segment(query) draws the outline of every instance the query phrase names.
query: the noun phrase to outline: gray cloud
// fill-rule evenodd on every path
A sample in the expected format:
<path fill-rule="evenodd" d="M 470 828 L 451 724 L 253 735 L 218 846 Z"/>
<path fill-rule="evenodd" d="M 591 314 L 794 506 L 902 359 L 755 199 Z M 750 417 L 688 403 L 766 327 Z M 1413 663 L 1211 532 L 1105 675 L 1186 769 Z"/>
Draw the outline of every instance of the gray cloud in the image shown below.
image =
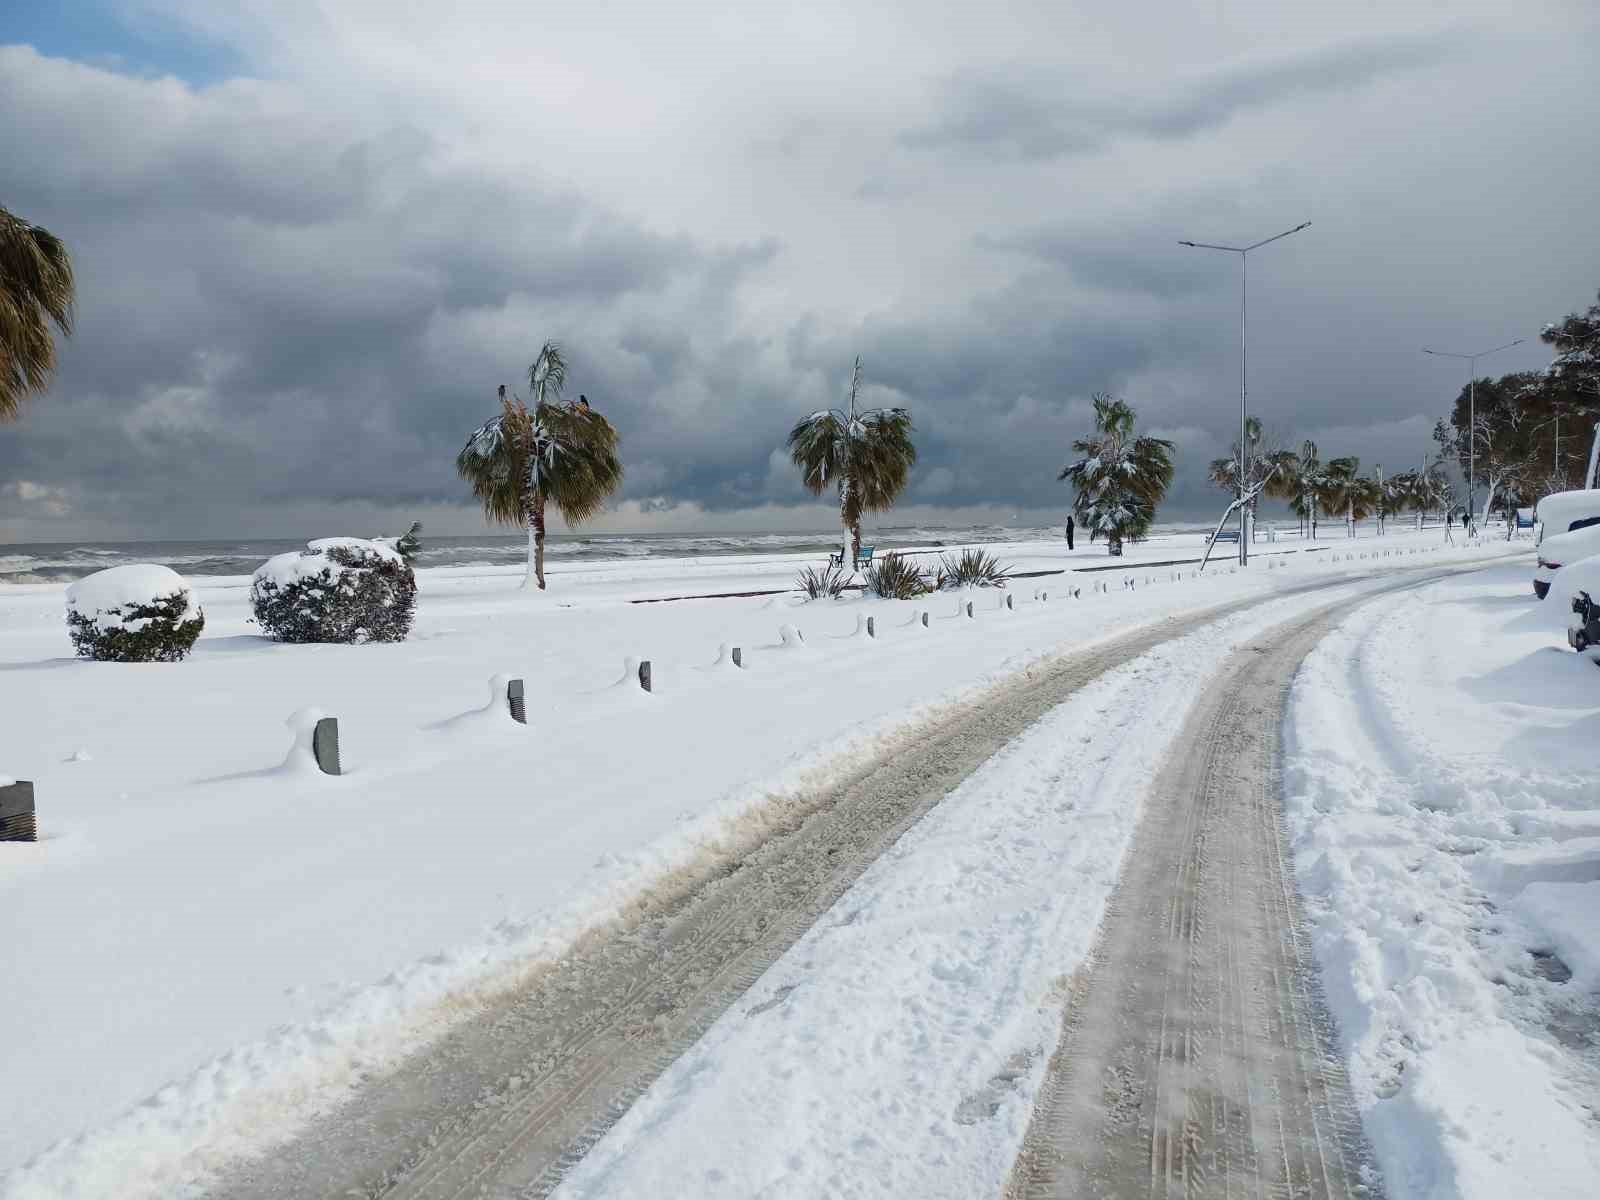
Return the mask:
<path fill-rule="evenodd" d="M 963 151 L 985 157 L 1036 160 L 1093 153 L 1129 136 L 1161 140 L 1183 139 L 1217 127 L 1242 113 L 1299 98 L 1357 88 L 1390 75 L 1434 66 L 1460 51 L 1459 37 L 1432 34 L 1357 41 L 1215 72 L 1165 90 L 1118 95 L 1086 94 L 1072 76 L 1026 67 L 966 71 L 949 76 L 940 86 L 937 102 L 942 111 L 933 121 L 905 131 L 899 140 L 910 149 L 941 152 Z"/>
<path fill-rule="evenodd" d="M 612 528 L 682 520 L 712 524 L 825 523 L 827 506 L 809 504 L 780 448 L 795 416 L 840 397 L 853 355 L 863 354 L 873 399 L 912 407 L 921 458 L 902 515 L 1059 513 L 1067 496 L 1055 477 L 1098 389 L 1122 393 L 1181 450 L 1170 515 L 1214 508 L 1203 465 L 1225 450 L 1237 420 L 1237 264 L 1176 247 L 1178 237 L 1232 240 L 1314 218 L 1315 229 L 1252 266 L 1252 400 L 1286 436 L 1310 433 L 1382 462 L 1409 462 L 1460 381 L 1415 350 L 1444 334 L 1513 336 L 1590 299 L 1600 270 L 1600 239 L 1581 239 L 1600 167 L 1567 151 L 1581 138 L 1589 65 L 1566 31 L 1501 42 L 1493 71 L 1463 55 L 1476 41 L 1398 32 L 1359 43 L 1288 38 L 1267 64 L 1186 75 L 1187 45 L 1138 41 L 1152 76 L 1191 82 L 1123 104 L 1065 106 L 1038 80 L 1086 78 L 1095 55 L 1039 44 L 1027 72 L 1006 74 L 1019 50 L 961 15 L 913 61 L 884 60 L 865 91 L 858 49 L 842 38 L 835 54 L 765 38 L 746 55 L 722 47 L 713 73 L 661 31 L 530 65 L 509 50 L 442 39 L 408 60 L 389 38 L 392 7 L 350 5 L 347 25 L 271 57 L 278 76 L 193 86 L 172 78 L 133 77 L 0 46 L 2 201 L 65 236 L 79 264 L 81 316 L 54 388 L 0 433 L 0 538 L 354 533 L 416 511 L 440 529 L 481 529 L 452 467 L 462 436 L 492 411 L 495 384 L 517 384 L 542 339 L 561 338 L 574 360 L 573 381 L 619 425 L 629 475 Z M 929 106 L 925 82 L 972 63 L 939 101 Z M 608 50 L 644 56 L 638 70 L 596 69 Z M 1105 168 L 1059 149 L 1082 144 L 1106 152 Z M 1538 362 L 1537 346 L 1494 366 L 1508 370 Z M 271 15 L 245 8 L 249 38 Z"/>

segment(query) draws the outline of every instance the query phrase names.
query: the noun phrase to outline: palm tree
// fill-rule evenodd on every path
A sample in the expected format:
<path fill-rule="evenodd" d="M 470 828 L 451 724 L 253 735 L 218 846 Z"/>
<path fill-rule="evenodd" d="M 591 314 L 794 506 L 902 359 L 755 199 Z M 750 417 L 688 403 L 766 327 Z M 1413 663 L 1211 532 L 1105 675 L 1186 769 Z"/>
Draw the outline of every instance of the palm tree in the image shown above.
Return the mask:
<path fill-rule="evenodd" d="M 1110 556 L 1121 556 L 1124 540 L 1137 541 L 1146 535 L 1173 476 L 1172 441 L 1148 436 L 1134 437 L 1136 414 L 1126 402 L 1101 393 L 1094 395 L 1095 433 L 1073 441 L 1073 449 L 1084 457 L 1064 467 L 1057 479 L 1070 481 L 1076 490 L 1074 510 L 1082 524 L 1089 529 L 1091 541 L 1105 535 Z"/>
<path fill-rule="evenodd" d="M 547 504 L 554 503 L 567 525 L 577 524 L 596 514 L 621 483 L 624 470 L 616 453 L 618 439 L 615 429 L 580 396 L 576 403 L 560 400 L 568 369 L 557 343 L 546 342 L 528 371 L 532 407 L 500 385 L 498 393 L 503 411 L 474 431 L 457 457 L 457 468 L 492 521 L 527 526 L 529 561 L 524 587 L 545 590 L 544 559 Z"/>
<path fill-rule="evenodd" d="M 1295 512 L 1302 522 L 1302 534 L 1309 533 L 1313 539 L 1316 535 L 1317 509 L 1317 493 L 1322 484 L 1323 467 L 1316 444 L 1306 439 L 1298 450 L 1283 450 L 1274 452 L 1270 457 L 1270 466 L 1278 468 L 1264 490 L 1268 496 L 1287 501 L 1291 511 Z"/>
<path fill-rule="evenodd" d="M 63 243 L 51 233 L 20 218 L 0 206 L 0 421 L 14 419 L 26 394 L 45 391 L 56 364 L 52 323 L 64 335 L 71 335 L 75 290 L 71 261 Z"/>
<path fill-rule="evenodd" d="M 913 428 L 908 410 L 902 407 L 867 409 L 858 407 L 863 367 L 859 355 L 855 361 L 847 408 L 820 410 L 796 423 L 786 441 L 792 460 L 801 472 L 803 485 L 816 496 L 835 485 L 838 489 L 841 521 L 851 562 L 860 553 L 862 513 L 889 510 L 904 487 L 917 454 L 910 436 Z"/>
<path fill-rule="evenodd" d="M 1325 472 L 1320 498 L 1330 512 L 1344 510 L 1346 514 L 1347 536 L 1355 537 L 1355 522 L 1370 515 L 1378 502 L 1376 481 L 1359 475 L 1360 461 L 1355 457 L 1340 457 L 1329 461 Z"/>

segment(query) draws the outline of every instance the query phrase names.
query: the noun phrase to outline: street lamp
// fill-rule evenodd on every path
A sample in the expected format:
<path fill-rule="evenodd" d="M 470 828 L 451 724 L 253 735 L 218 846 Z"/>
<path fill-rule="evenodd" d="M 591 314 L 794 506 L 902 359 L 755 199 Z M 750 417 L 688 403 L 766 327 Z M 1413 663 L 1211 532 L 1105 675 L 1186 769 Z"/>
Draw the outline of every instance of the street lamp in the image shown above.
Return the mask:
<path fill-rule="evenodd" d="M 1474 504 L 1475 457 L 1476 432 L 1475 425 L 1475 365 L 1478 358 L 1485 357 L 1521 343 L 1525 340 L 1520 338 L 1492 349 L 1469 354 L 1437 351 L 1423 347 L 1423 353 L 1435 356 L 1463 359 L 1469 361 L 1469 459 L 1467 512 L 1472 515 Z"/>
<path fill-rule="evenodd" d="M 1281 233 L 1246 246 L 1240 247 L 1180 240 L 1179 245 L 1224 251 L 1239 254 L 1241 263 L 1241 417 L 1239 491 L 1240 523 L 1240 544 L 1239 561 L 1241 566 L 1248 566 L 1248 547 L 1250 532 L 1248 525 L 1248 509 L 1245 501 L 1248 471 L 1247 402 L 1247 255 L 1251 251 L 1299 232 L 1311 225 L 1309 221 Z"/>

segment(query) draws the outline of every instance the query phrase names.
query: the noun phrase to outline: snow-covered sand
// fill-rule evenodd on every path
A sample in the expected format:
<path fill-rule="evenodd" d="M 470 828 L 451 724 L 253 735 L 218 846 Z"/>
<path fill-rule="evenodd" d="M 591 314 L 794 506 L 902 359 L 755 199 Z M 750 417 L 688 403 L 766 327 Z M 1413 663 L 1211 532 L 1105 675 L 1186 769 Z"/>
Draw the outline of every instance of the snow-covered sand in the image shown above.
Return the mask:
<path fill-rule="evenodd" d="M 798 604 L 791 595 L 633 605 L 628 600 L 787 587 L 794 555 L 585 565 L 553 574 L 550 596 L 517 592 L 518 570 L 458 568 L 422 573 L 416 630 L 406 644 L 347 647 L 271 645 L 247 625 L 247 578 L 192 580 L 208 627 L 185 664 L 92 664 L 69 659 L 59 586 L 0 588 L 0 772 L 37 781 L 41 842 L 0 846 L 1 960 L 10 1026 L 0 1092 L 0 1195 L 174 1195 L 216 1157 L 261 1146 L 456 1019 L 479 999 L 719 846 L 758 834 L 765 802 L 824 780 L 934 706 L 959 704 L 987 682 L 1047 655 L 1168 614 L 1297 584 L 1312 575 L 1357 575 L 1429 561 L 1505 553 L 1504 544 L 1442 552 L 1433 529 L 1272 558 L 1277 568 L 1193 579 L 1193 567 L 1141 567 L 1139 563 L 1196 554 L 1196 538 L 1146 545 L 1114 572 L 1018 581 L 1015 613 L 980 592 L 974 622 L 957 616 L 957 598 Z M 312 705 L 340 717 L 345 777 L 288 769 L 288 716 Z M 1110 565 L 1099 547 L 1067 557 L 1055 543 L 999 548 L 1018 570 Z M 485 686 L 499 672 L 527 680 L 529 727 L 511 724 Z M 628 657 L 652 659 L 657 692 L 643 696 L 624 669 Z M 748 670 L 715 665 L 722 644 L 743 647 Z M 804 647 L 784 647 L 780 624 L 804 630 Z M 855 631 L 870 611 L 881 636 L 871 643 Z M 909 627 L 920 607 L 935 616 L 926 632 Z"/>
<path fill-rule="evenodd" d="M 1588 658 L 1565 649 L 1565 606 L 1531 599 L 1526 568 L 1519 564 L 1451 580 L 1357 614 L 1310 656 L 1293 690 L 1286 783 L 1288 817 L 1329 1000 L 1351 1053 L 1351 1081 L 1393 1195 L 1422 1200 L 1589 1197 L 1600 1179 L 1600 698 L 1600 674 Z"/>

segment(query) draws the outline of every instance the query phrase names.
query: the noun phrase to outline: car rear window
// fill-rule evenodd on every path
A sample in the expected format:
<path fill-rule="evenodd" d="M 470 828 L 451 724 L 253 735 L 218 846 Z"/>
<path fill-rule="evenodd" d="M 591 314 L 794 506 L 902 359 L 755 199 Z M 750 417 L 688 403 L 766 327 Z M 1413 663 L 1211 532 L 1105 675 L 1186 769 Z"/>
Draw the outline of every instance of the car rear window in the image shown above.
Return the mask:
<path fill-rule="evenodd" d="M 1600 525 L 1600 516 L 1595 516 L 1573 521 L 1568 528 L 1568 532 L 1590 527 Z"/>

